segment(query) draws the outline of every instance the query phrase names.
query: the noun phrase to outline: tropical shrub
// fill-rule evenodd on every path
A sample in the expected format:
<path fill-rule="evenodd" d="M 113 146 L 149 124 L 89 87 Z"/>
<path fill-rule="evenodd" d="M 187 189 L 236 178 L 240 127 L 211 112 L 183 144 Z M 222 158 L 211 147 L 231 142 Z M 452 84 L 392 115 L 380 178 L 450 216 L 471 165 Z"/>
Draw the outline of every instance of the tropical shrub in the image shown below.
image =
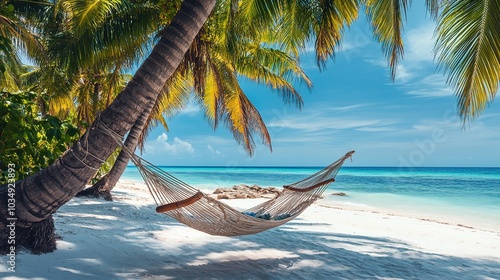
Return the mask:
<path fill-rule="evenodd" d="M 13 93 L 2 90 L 0 94 L 0 167 L 1 172 L 0 177 L 0 184 L 6 183 L 8 174 L 7 167 L 15 166 L 16 179 L 19 180 L 39 171 L 50 164 L 66 151 L 69 146 L 79 137 L 79 131 L 75 125 L 71 124 L 70 119 L 62 120 L 56 117 L 48 115 L 44 115 L 40 112 L 38 104 L 44 101 L 44 95 L 32 92 L 19 92 Z"/>

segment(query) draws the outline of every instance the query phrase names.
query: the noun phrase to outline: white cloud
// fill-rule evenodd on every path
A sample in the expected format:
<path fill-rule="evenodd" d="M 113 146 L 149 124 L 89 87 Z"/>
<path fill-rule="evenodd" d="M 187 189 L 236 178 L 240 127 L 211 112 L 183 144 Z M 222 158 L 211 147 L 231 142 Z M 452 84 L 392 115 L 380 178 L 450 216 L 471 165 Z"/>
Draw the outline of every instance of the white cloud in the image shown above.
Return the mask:
<path fill-rule="evenodd" d="M 372 104 L 365 103 L 363 104 L 359 104 L 343 106 L 335 107 L 330 107 L 327 109 L 334 111 L 351 111 L 355 109 L 366 107 L 371 105 Z"/>
<path fill-rule="evenodd" d="M 284 134 L 278 134 L 272 137 L 274 144 L 279 143 L 293 143 L 295 147 L 296 143 L 331 143 L 332 139 L 337 138 L 334 136 L 332 136 L 333 132 L 330 130 L 323 130 L 321 131 L 308 132 L 306 133 L 295 132 Z"/>
<path fill-rule="evenodd" d="M 308 43 L 305 47 L 303 51 L 302 51 L 304 54 L 315 53 L 315 47 L 313 43 Z"/>
<path fill-rule="evenodd" d="M 410 70 L 405 66 L 401 64 L 399 64 L 396 68 L 396 75 L 395 80 L 399 82 L 404 83 L 411 80 L 414 76 L 414 75 L 411 70 Z"/>
<path fill-rule="evenodd" d="M 187 114 L 191 115 L 195 114 L 200 111 L 200 107 L 198 105 L 194 100 L 190 99 L 190 100 L 186 106 L 178 113 L 181 114 Z"/>
<path fill-rule="evenodd" d="M 182 140 L 175 136 L 172 143 L 168 143 L 168 138 L 167 134 L 163 133 L 158 136 L 155 140 L 147 143 L 146 146 L 146 153 L 159 153 L 164 152 L 168 154 L 176 155 L 181 154 L 187 154 L 194 155 L 194 149 L 192 145 L 188 142 Z"/>
<path fill-rule="evenodd" d="M 405 61 L 414 64 L 423 62 L 428 63 L 433 61 L 434 55 L 433 51 L 434 47 L 435 40 L 434 36 L 435 24 L 430 23 L 409 31 L 405 39 L 406 44 L 405 47 Z"/>
<path fill-rule="evenodd" d="M 195 141 L 200 145 L 203 143 L 211 143 L 212 145 L 221 146 L 228 146 L 236 143 L 233 138 L 227 137 L 223 137 L 211 135 L 199 135 L 196 140 L 192 140 Z"/>
<path fill-rule="evenodd" d="M 454 93 L 451 87 L 446 84 L 446 78 L 439 74 L 433 74 L 425 77 L 418 81 L 417 83 L 409 84 L 411 88 L 410 90 L 406 91 L 406 94 L 411 95 L 417 97 L 437 97 L 452 96 Z"/>
<path fill-rule="evenodd" d="M 388 61 L 383 58 L 376 59 L 371 58 L 367 59 L 366 58 L 365 62 L 369 63 L 375 66 L 384 67 L 384 68 L 388 66 L 387 62 Z"/>
<path fill-rule="evenodd" d="M 308 132 L 314 131 L 331 130 L 355 129 L 375 127 L 379 129 L 382 127 L 396 123 L 396 121 L 383 119 L 360 118 L 334 117 L 324 116 L 319 113 L 314 114 L 309 114 L 305 116 L 299 117 L 298 116 L 278 119 L 270 122 L 267 127 L 276 128 L 281 128 L 298 130 L 302 130 Z"/>
<path fill-rule="evenodd" d="M 419 123 L 412 126 L 412 129 L 418 131 L 432 131 L 438 129 L 448 129 L 460 131 L 461 123 L 456 120 L 454 121 L 450 119 L 451 120 L 444 120 L 440 121 L 434 120 L 423 120 L 419 122 Z"/>
<path fill-rule="evenodd" d="M 434 47 L 435 39 L 434 37 L 435 23 L 428 23 L 428 24 L 409 30 L 404 39 L 405 45 L 405 55 L 397 67 L 395 85 L 401 88 L 405 93 L 414 97 L 434 98 L 439 97 L 448 97 L 453 95 L 453 89 L 446 83 L 446 79 L 443 75 L 434 73 L 429 75 L 428 65 L 434 61 Z M 387 61 L 378 59 L 372 60 L 367 61 L 374 65 L 387 67 Z"/>
<path fill-rule="evenodd" d="M 383 126 L 385 127 L 362 127 L 357 129 L 358 131 L 371 132 L 385 132 L 394 131 L 397 129 L 392 127 L 387 127 Z"/>
<path fill-rule="evenodd" d="M 361 48 L 370 44 L 373 40 L 370 30 L 364 30 L 356 26 L 351 28 L 347 30 L 343 36 L 342 41 L 336 45 L 336 53 L 343 53 L 352 51 L 356 53 L 362 53 Z M 306 43 L 304 53 L 313 53 L 316 51 L 314 41 L 310 41 Z"/>
<path fill-rule="evenodd" d="M 271 127 L 285 128 L 301 130 L 310 131 L 315 131 L 325 129 L 344 129 L 353 128 L 378 124 L 380 120 L 376 120 L 348 119 L 336 119 L 319 116 L 314 117 L 293 117 L 285 119 L 282 119 L 270 122 L 268 126 Z"/>
<path fill-rule="evenodd" d="M 214 155 L 221 156 L 223 155 L 218 150 L 214 149 L 211 145 L 207 145 L 207 149 Z"/>
<path fill-rule="evenodd" d="M 433 54 L 434 39 L 433 34 L 434 34 L 435 24 L 429 24 L 413 29 L 409 30 L 404 39 L 405 55 L 398 65 L 396 70 L 396 82 L 404 84 L 418 77 L 418 74 L 421 69 L 422 65 L 427 65 L 433 62 L 434 55 Z"/>
<path fill-rule="evenodd" d="M 479 118 L 479 120 L 493 119 L 498 120 L 500 116 L 500 113 L 486 113 L 482 114 Z"/>
<path fill-rule="evenodd" d="M 453 91 L 450 89 L 444 88 L 438 89 L 418 89 L 407 91 L 406 94 L 415 96 L 416 97 L 430 97 L 430 98 L 434 97 L 438 97 L 449 96 L 453 95 Z"/>
<path fill-rule="evenodd" d="M 404 38 L 404 56 L 398 64 L 396 70 L 396 76 L 395 80 L 397 84 L 405 84 L 411 81 L 419 81 L 419 73 L 423 66 L 433 62 L 434 58 L 434 54 L 433 49 L 435 40 L 434 35 L 435 24 L 430 23 L 423 26 L 409 30 Z M 387 58 L 378 58 L 376 59 L 370 58 L 365 61 L 373 65 L 385 68 L 389 74 Z"/>

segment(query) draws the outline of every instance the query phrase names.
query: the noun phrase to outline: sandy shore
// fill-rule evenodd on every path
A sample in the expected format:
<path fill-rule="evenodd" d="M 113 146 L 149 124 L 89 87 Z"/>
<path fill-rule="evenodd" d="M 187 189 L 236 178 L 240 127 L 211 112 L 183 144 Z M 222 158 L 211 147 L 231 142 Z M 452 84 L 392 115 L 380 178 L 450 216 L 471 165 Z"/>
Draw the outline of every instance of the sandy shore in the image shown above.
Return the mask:
<path fill-rule="evenodd" d="M 451 223 L 438 218 L 421 218 L 333 205 L 320 201 L 316 203 L 295 220 L 283 226 L 259 234 L 232 238 L 211 236 L 191 229 L 164 215 L 156 214 L 151 198 L 141 183 L 122 182 L 116 189 L 114 202 L 75 198 L 64 206 L 54 216 L 58 233 L 62 238 L 58 243 L 58 250 L 53 253 L 37 256 L 22 252 L 17 255 L 15 272 L 8 272 L 7 256 L 0 257 L 0 278 L 5 279 L 286 279 L 500 279 L 500 229 L 486 229 Z M 257 200 L 230 200 L 229 204 L 244 209 L 256 204 Z"/>

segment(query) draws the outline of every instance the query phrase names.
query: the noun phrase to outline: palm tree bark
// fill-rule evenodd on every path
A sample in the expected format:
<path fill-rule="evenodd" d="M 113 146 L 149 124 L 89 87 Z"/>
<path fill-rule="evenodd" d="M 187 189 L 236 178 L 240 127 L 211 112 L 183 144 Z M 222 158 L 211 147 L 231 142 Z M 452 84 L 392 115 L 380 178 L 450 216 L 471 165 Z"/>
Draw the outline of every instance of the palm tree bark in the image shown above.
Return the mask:
<path fill-rule="evenodd" d="M 91 187 L 83 190 L 76 195 L 78 197 L 86 196 L 91 197 L 103 197 L 105 200 L 112 201 L 112 197 L 111 192 L 126 168 L 130 159 L 130 154 L 122 149 L 114 164 L 110 171 Z M 155 103 L 151 102 L 145 112 L 144 110 L 132 127 L 124 143 L 125 148 L 130 152 L 134 152 L 139 142 L 141 134 L 145 127 L 149 116 L 153 108 Z"/>
<path fill-rule="evenodd" d="M 62 156 L 51 165 L 38 173 L 15 183 L 15 207 L 9 207 L 9 192 L 10 188 L 6 185 L 0 187 L 0 251 L 8 253 L 12 245 L 7 242 L 10 232 L 10 225 L 14 224 L 15 232 L 15 249 L 23 246 L 37 253 L 49 252 L 55 250 L 55 244 L 46 244 L 44 234 L 36 234 L 29 236 L 31 232 L 37 232 L 38 228 L 43 233 L 54 230 L 51 215 L 83 189 L 85 185 L 93 176 L 102 163 L 116 148 L 118 144 L 108 135 L 97 128 L 102 124 L 106 126 L 119 135 L 123 136 L 133 125 L 143 110 L 156 99 L 162 87 L 178 66 L 187 50 L 210 14 L 215 4 L 215 0 L 185 0 L 170 25 L 163 30 L 160 39 L 148 57 L 125 88 L 116 99 L 100 116 L 87 131 L 85 135 L 78 141 Z"/>

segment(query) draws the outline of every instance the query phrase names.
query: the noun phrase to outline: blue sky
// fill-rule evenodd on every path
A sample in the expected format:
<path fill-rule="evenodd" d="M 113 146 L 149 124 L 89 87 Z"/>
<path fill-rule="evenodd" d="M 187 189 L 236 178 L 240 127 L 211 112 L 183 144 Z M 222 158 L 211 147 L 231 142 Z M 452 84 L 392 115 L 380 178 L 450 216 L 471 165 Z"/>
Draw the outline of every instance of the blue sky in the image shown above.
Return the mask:
<path fill-rule="evenodd" d="M 305 106 L 301 110 L 283 103 L 277 94 L 263 86 L 247 81 L 242 81 L 244 91 L 259 110 L 271 133 L 273 152 L 261 143 L 256 135 L 257 148 L 253 157 L 249 156 L 222 124 L 215 132 L 205 119 L 198 105 L 193 102 L 182 112 L 168 120 L 170 132 L 157 127 L 148 138 L 144 157 L 157 165 L 265 166 L 322 166 L 328 164 L 350 150 L 356 150 L 351 166 L 386 166 L 409 167 L 434 166 L 500 166 L 500 107 L 496 101 L 480 117 L 464 128 L 456 113 L 456 99 L 433 58 L 434 24 L 425 13 L 424 7 L 414 1 L 404 30 L 405 56 L 399 66 L 395 83 L 390 80 L 388 67 L 380 46 L 373 38 L 369 24 L 362 18 L 345 32 L 343 41 L 334 61 L 329 61 L 325 71 L 319 72 L 312 53 L 305 53 L 301 58 L 301 64 L 313 82 L 312 90 L 300 87 Z"/>

